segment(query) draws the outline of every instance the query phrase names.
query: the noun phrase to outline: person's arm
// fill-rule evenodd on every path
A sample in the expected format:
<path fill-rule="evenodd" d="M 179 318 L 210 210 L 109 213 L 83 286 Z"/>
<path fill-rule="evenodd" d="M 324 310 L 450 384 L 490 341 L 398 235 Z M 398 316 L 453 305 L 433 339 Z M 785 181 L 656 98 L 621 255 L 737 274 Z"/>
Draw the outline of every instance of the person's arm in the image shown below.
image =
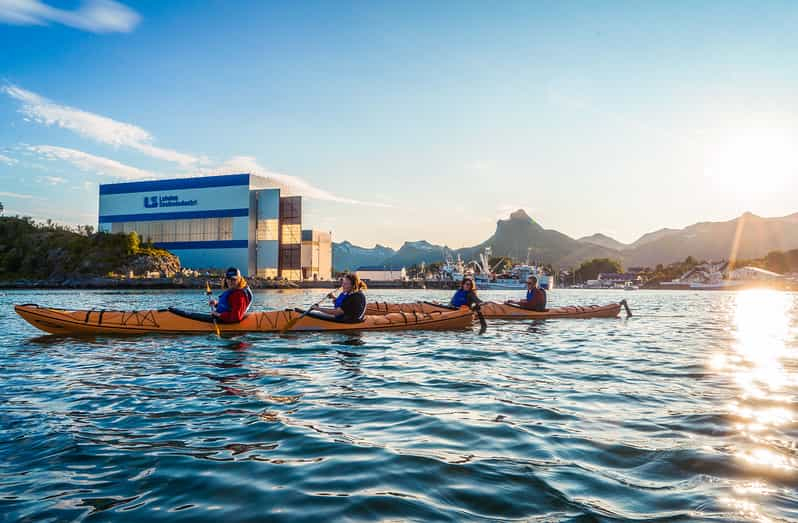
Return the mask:
<path fill-rule="evenodd" d="M 230 310 L 222 313 L 216 313 L 221 320 L 226 323 L 235 323 L 239 322 L 243 319 L 247 306 L 245 292 L 234 292 L 229 296 Z"/>
<path fill-rule="evenodd" d="M 480 304 L 483 302 L 482 301 L 477 295 L 474 291 L 469 291 L 469 292 L 467 300 L 467 305 L 471 306 L 474 304 Z"/>
<path fill-rule="evenodd" d="M 329 314 L 336 316 L 343 314 L 344 310 L 339 307 L 333 308 L 322 307 L 316 306 L 311 310 L 317 310 L 324 313 Z"/>

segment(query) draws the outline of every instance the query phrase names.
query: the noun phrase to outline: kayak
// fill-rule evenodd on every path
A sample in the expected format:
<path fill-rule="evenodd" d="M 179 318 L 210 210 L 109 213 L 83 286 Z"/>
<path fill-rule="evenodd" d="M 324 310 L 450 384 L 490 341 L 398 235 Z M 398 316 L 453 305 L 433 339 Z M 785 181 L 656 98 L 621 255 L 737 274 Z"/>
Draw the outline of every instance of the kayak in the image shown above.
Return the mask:
<path fill-rule="evenodd" d="M 15 305 L 15 311 L 33 326 L 49 333 L 65 335 L 118 334 L 206 334 L 216 332 L 210 315 L 187 312 L 174 308 L 157 310 L 125 311 L 97 309 L 87 310 L 73 310 L 43 307 L 33 304 Z M 288 331 L 354 331 L 377 330 L 435 330 L 464 329 L 472 326 L 473 316 L 471 309 L 457 310 L 442 310 L 426 312 L 409 312 L 399 311 L 378 315 L 367 315 L 363 322 L 347 323 L 319 318 L 310 315 L 302 316 L 302 311 L 288 310 L 254 312 L 247 315 L 241 322 L 232 324 L 217 323 L 220 331 L 227 333 L 262 332 L 281 332 L 288 326 Z"/>
<path fill-rule="evenodd" d="M 484 317 L 490 319 L 549 319 L 572 318 L 610 318 L 617 317 L 622 307 L 626 307 L 627 315 L 632 316 L 624 299 L 620 302 L 601 306 L 597 305 L 583 306 L 571 306 L 548 309 L 540 312 L 524 309 L 518 306 L 491 302 L 482 302 L 480 309 Z M 429 302 L 402 303 L 398 304 L 383 302 L 375 302 L 367 304 L 367 315 L 390 314 L 398 312 L 412 313 L 428 313 L 454 310 L 450 306 L 437 303 Z"/>

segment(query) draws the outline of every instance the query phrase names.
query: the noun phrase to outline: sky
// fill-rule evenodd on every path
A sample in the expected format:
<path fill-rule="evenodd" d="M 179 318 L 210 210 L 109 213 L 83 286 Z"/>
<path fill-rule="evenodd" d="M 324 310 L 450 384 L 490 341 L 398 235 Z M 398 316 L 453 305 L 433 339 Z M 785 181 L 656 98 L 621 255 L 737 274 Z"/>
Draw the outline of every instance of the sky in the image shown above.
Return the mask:
<path fill-rule="evenodd" d="M 404 241 L 424 240 L 457 248 L 481 243 L 494 231 L 497 221 L 520 207 L 543 226 L 577 238 L 599 232 L 626 243 L 662 227 L 680 228 L 699 221 L 729 220 L 747 211 L 767 217 L 798 213 L 798 87 L 798 3 L 791 1 L 696 1 L 316 2 L 65 1 L 0 0 L 0 199 L 6 212 L 67 223 L 97 225 L 98 183 L 238 172 L 265 173 L 305 198 L 305 226 L 333 231 L 333 240 L 398 248 Z"/>

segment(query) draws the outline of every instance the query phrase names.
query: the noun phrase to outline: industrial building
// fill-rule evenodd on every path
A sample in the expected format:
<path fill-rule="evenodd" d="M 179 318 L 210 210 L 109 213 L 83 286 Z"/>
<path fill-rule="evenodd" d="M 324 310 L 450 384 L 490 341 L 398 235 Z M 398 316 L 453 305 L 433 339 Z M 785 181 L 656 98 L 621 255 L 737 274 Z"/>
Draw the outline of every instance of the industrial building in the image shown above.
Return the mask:
<path fill-rule="evenodd" d="M 399 280 L 403 281 L 407 280 L 407 275 L 405 267 L 379 266 L 361 266 L 356 269 L 355 273 L 360 279 L 368 281 L 394 281 Z"/>
<path fill-rule="evenodd" d="M 237 265 L 245 275 L 269 278 L 281 277 L 290 280 L 312 279 L 330 280 L 332 270 L 331 233 L 302 229 L 302 196 L 286 196 L 265 177 L 247 173 L 212 176 L 104 184 L 99 186 L 99 231 L 118 233 L 137 232 L 142 239 L 176 254 L 184 267 L 196 269 L 220 269 Z M 304 237 L 309 238 L 307 261 L 303 253 Z"/>

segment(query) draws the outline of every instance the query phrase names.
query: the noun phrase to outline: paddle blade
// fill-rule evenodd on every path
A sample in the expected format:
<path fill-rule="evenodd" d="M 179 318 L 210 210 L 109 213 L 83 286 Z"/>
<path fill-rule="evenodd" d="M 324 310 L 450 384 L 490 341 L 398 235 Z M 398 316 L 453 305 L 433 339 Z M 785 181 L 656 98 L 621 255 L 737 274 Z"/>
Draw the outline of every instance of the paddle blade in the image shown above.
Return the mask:
<path fill-rule="evenodd" d="M 211 293 L 211 289 L 208 281 L 206 281 L 206 293 L 210 295 Z"/>
<path fill-rule="evenodd" d="M 487 323 L 482 312 L 480 303 L 476 303 L 472 306 L 476 314 L 480 324 L 480 329 L 479 334 L 483 334 L 487 328 Z"/>

